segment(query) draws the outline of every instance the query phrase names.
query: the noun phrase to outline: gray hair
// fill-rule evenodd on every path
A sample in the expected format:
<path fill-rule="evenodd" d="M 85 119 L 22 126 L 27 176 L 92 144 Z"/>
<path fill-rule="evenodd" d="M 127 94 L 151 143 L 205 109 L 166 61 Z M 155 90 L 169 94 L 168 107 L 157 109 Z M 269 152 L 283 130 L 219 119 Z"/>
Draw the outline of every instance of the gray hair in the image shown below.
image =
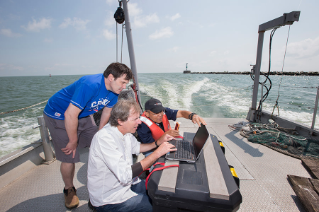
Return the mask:
<path fill-rule="evenodd" d="M 129 89 L 123 89 L 120 93 L 118 97 L 119 101 L 121 99 L 126 99 L 126 100 L 130 98 L 134 99 L 133 100 L 135 99 L 135 95 L 133 90 Z"/>
<path fill-rule="evenodd" d="M 123 122 L 127 121 L 131 111 L 132 109 L 132 113 L 138 113 L 140 112 L 140 108 L 136 101 L 130 98 L 128 99 L 122 99 L 118 100 L 118 101 L 112 109 L 111 114 L 109 120 L 110 125 L 113 126 L 117 126 L 119 125 L 118 120 L 122 121 Z"/>

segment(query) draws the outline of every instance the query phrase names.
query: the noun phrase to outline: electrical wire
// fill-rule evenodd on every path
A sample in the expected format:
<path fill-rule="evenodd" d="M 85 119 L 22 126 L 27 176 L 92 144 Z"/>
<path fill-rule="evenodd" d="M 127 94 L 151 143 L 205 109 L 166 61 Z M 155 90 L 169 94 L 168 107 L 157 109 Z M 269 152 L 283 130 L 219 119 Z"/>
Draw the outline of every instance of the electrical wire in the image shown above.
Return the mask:
<path fill-rule="evenodd" d="M 275 32 L 278 28 L 279 27 L 272 29 L 271 33 L 270 33 L 269 50 L 269 55 L 268 72 L 266 73 L 261 73 L 263 72 L 259 73 L 265 77 L 265 80 L 263 82 L 259 82 L 266 90 L 265 94 L 263 94 L 263 95 L 259 102 L 259 105 L 257 109 L 259 111 L 263 110 L 262 109 L 262 104 L 267 98 L 272 87 L 272 82 L 269 76 L 271 69 L 271 55 L 272 43 L 272 39 L 275 33 Z M 267 87 L 267 80 L 269 83 L 269 87 Z"/>

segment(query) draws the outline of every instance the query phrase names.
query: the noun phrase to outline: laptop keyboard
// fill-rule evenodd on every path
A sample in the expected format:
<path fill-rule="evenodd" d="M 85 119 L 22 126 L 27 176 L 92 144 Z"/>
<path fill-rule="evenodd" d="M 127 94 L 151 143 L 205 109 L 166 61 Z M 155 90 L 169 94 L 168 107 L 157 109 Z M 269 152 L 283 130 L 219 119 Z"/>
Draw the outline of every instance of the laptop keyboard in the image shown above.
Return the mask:
<path fill-rule="evenodd" d="M 178 141 L 177 140 L 176 145 L 177 150 L 175 156 L 174 154 L 174 158 L 180 158 L 193 159 L 194 152 L 194 148 L 193 150 L 191 143 L 190 145 L 190 142 L 186 141 Z"/>

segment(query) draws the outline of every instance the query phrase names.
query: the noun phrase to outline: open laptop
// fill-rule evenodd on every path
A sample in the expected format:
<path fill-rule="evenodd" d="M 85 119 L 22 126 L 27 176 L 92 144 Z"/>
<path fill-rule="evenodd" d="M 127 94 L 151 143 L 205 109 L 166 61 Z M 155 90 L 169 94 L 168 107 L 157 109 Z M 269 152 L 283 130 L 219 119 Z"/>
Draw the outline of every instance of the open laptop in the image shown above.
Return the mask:
<path fill-rule="evenodd" d="M 167 153 L 165 157 L 166 159 L 170 160 L 187 161 L 185 162 L 195 163 L 196 161 L 199 157 L 207 140 L 209 136 L 209 134 L 207 130 L 205 125 L 201 124 L 201 127 L 199 127 L 192 141 L 189 141 L 184 138 L 185 139 L 180 140 L 176 140 L 174 139 L 170 141 L 169 142 L 174 145 L 177 149 L 177 151 Z"/>

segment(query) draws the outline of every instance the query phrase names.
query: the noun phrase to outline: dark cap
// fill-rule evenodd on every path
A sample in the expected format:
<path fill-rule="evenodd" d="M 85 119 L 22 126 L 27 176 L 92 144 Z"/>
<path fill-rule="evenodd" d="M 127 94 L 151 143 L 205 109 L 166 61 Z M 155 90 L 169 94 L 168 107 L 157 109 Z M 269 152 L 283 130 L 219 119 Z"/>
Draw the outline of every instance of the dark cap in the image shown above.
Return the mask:
<path fill-rule="evenodd" d="M 162 103 L 157 99 L 152 99 L 148 100 L 145 104 L 145 109 L 146 111 L 149 110 L 155 113 L 160 113 L 160 112 L 165 110 L 165 109 L 162 105 Z"/>

